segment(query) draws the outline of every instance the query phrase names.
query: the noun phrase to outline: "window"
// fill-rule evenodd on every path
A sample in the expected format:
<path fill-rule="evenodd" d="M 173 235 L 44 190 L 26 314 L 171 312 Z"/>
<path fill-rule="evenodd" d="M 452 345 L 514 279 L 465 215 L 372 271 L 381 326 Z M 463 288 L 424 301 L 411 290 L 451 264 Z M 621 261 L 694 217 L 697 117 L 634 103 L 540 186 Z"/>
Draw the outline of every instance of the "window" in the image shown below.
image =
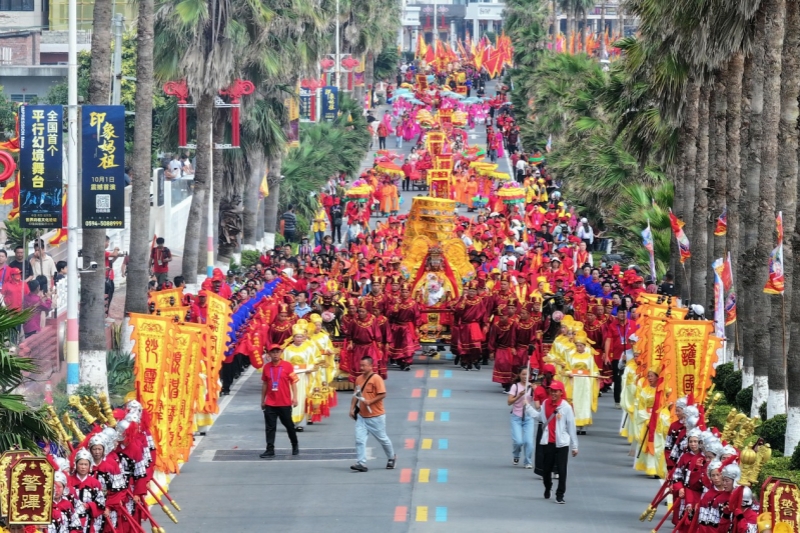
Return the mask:
<path fill-rule="evenodd" d="M 34 0 L 0 0 L 0 11 L 34 11 Z"/>
<path fill-rule="evenodd" d="M 38 99 L 38 95 L 36 94 L 22 93 L 24 94 L 11 94 L 10 97 L 11 101 L 19 103 L 27 103 L 34 102 Z"/>

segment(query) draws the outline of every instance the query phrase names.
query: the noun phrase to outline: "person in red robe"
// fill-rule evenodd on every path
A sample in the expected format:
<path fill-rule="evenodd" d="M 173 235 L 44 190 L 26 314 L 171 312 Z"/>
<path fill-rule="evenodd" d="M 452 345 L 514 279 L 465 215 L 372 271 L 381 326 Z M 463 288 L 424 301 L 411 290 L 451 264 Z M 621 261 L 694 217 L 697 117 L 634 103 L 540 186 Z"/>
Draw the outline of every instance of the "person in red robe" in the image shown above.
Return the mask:
<path fill-rule="evenodd" d="M 293 314 L 288 304 L 282 303 L 278 305 L 278 314 L 274 322 L 271 324 L 267 333 L 268 336 L 266 345 L 276 345 L 283 346 L 292 336 L 292 327 L 295 321 L 290 318 Z"/>
<path fill-rule="evenodd" d="M 412 298 L 410 286 L 403 284 L 400 289 L 400 295 L 388 314 L 390 326 L 390 337 L 388 353 L 390 360 L 394 360 L 402 370 L 408 371 L 412 363 L 414 353 L 421 348 L 417 331 L 421 315 L 420 305 Z"/>
<path fill-rule="evenodd" d="M 527 367 L 530 359 L 531 369 L 539 371 L 539 360 L 529 356 L 535 353 L 537 344 L 541 336 L 541 321 L 537 322 L 531 316 L 531 306 L 527 304 L 520 306 L 519 315 L 516 325 L 516 342 L 515 357 L 513 367 L 513 373 L 518 374 L 521 369 Z"/>
<path fill-rule="evenodd" d="M 348 346 L 350 380 L 354 382 L 360 373 L 360 361 L 367 356 L 378 362 L 381 358 L 379 347 L 382 337 L 377 318 L 369 312 L 363 301 L 358 304 L 356 316 L 347 323 L 348 328 L 345 334 Z"/>
<path fill-rule="evenodd" d="M 488 314 L 485 300 L 478 296 L 478 280 L 473 280 L 468 283 L 466 292 L 455 304 L 453 308 L 455 318 L 459 321 L 458 352 L 462 368 L 469 370 L 475 367 L 476 371 L 480 369 L 480 360 L 482 356 L 482 347 L 488 327 Z"/>
<path fill-rule="evenodd" d="M 699 448 L 701 433 L 699 429 L 695 428 L 688 432 L 688 449 L 681 457 L 673 471 L 671 482 L 676 504 L 676 512 L 673 518 L 673 523 L 677 526 L 676 530 L 680 533 L 685 533 L 689 531 L 692 517 L 687 514 L 689 509 L 693 509 L 699 502 L 704 489 L 703 482 L 703 477 L 705 470 L 705 458 Z"/>
<path fill-rule="evenodd" d="M 731 493 L 724 490 L 723 485 L 723 478 L 721 472 L 722 464 L 718 461 L 712 461 L 708 467 L 708 475 L 711 481 L 711 485 L 701 498 L 698 505 L 698 516 L 697 523 L 694 530 L 697 533 L 715 533 L 729 530 L 730 522 L 729 518 L 723 518 L 724 513 L 729 515 L 726 509 Z"/>
<path fill-rule="evenodd" d="M 503 310 L 503 314 L 495 319 L 489 329 L 488 342 L 490 353 L 494 354 L 494 366 L 492 376 L 492 381 L 500 384 L 507 393 L 514 379 L 514 364 L 516 357 L 516 332 L 515 321 L 512 314 L 516 307 L 516 302 L 512 302 Z"/>
<path fill-rule="evenodd" d="M 74 474 L 68 477 L 68 484 L 74 497 L 84 504 L 78 508 L 78 516 L 84 531 L 95 533 L 95 526 L 103 524 L 101 518 L 105 509 L 105 497 L 101 484 L 96 478 L 91 476 L 91 467 L 92 457 L 90 452 L 84 448 L 76 450 L 74 461 Z"/>

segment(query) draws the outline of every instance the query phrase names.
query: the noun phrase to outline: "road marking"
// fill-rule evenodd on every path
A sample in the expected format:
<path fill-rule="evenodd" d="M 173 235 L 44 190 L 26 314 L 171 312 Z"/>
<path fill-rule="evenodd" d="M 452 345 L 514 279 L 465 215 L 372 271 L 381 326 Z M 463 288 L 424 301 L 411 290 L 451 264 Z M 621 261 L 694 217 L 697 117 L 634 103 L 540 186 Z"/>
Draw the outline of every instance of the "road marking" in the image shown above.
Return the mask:
<path fill-rule="evenodd" d="M 419 522 L 427 522 L 428 518 L 428 508 L 425 506 L 418 506 L 416 509 L 416 521 Z"/>
<path fill-rule="evenodd" d="M 436 516 L 435 521 L 438 522 L 446 522 L 447 520 L 447 508 L 445 507 L 437 507 L 436 510 Z"/>
<path fill-rule="evenodd" d="M 420 378 L 424 377 L 424 370 L 418 370 L 415 372 L 415 376 L 416 378 Z"/>
<path fill-rule="evenodd" d="M 421 483 L 428 483 L 429 481 L 430 473 L 430 469 L 420 469 L 419 471 L 418 478 L 418 482 Z"/>
<path fill-rule="evenodd" d="M 442 396 L 444 398 L 450 398 L 451 396 L 451 390 L 449 389 L 445 389 L 444 391 L 443 389 Z"/>
<path fill-rule="evenodd" d="M 400 477 L 400 483 L 410 483 L 412 476 L 412 469 L 406 468 L 401 470 Z"/>
<path fill-rule="evenodd" d="M 437 482 L 440 483 L 446 483 L 448 478 L 448 470 L 446 469 L 438 469 L 437 472 Z"/>
<path fill-rule="evenodd" d="M 420 398 L 421 396 L 421 390 L 420 388 L 416 388 L 412 390 L 411 398 Z"/>
<path fill-rule="evenodd" d="M 431 370 L 430 373 L 430 377 L 433 378 L 438 378 L 439 376 L 439 370 Z"/>
<path fill-rule="evenodd" d="M 414 449 L 416 441 L 412 438 L 410 439 L 405 439 L 405 449 Z"/>
<path fill-rule="evenodd" d="M 447 378 L 451 378 L 452 376 L 452 370 L 446 370 L 444 373 L 444 377 Z"/>
<path fill-rule="evenodd" d="M 449 445 L 448 439 L 439 439 L 438 442 L 438 449 L 440 450 L 444 450 L 448 449 Z"/>
<path fill-rule="evenodd" d="M 427 411 L 426 413 L 425 411 L 425 421 L 427 422 L 431 422 L 435 420 L 435 412 L 431 411 Z"/>
<path fill-rule="evenodd" d="M 450 416 L 449 412 L 441 412 L 440 415 L 440 421 L 444 422 L 448 422 L 450 420 Z"/>
<path fill-rule="evenodd" d="M 418 419 L 418 412 L 416 411 L 410 411 L 408 415 L 408 421 L 417 421 Z"/>
<path fill-rule="evenodd" d="M 436 389 L 429 389 L 428 392 L 428 397 L 431 398 L 436 398 L 438 393 L 438 390 Z"/>
<path fill-rule="evenodd" d="M 454 359 L 454 355 L 450 352 L 446 352 L 443 357 L 447 360 L 452 360 Z"/>
<path fill-rule="evenodd" d="M 423 361 L 427 359 L 427 356 L 425 355 L 419 355 L 418 358 Z"/>
<path fill-rule="evenodd" d="M 432 439 L 422 439 L 421 449 L 427 450 L 431 449 L 432 445 Z"/>
<path fill-rule="evenodd" d="M 395 522 L 406 522 L 407 518 L 408 508 L 405 506 L 397 506 L 395 510 L 394 519 Z"/>

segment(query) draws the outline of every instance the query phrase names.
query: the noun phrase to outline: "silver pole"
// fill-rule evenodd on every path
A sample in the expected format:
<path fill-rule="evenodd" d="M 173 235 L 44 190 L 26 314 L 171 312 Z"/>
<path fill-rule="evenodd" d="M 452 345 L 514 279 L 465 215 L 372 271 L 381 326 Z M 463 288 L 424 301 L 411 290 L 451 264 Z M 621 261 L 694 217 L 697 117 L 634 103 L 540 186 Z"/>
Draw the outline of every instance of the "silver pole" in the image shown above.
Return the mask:
<path fill-rule="evenodd" d="M 336 16 L 335 37 L 336 41 L 335 74 L 336 84 L 338 90 L 341 86 L 340 83 L 340 20 L 339 15 L 340 5 L 340 1 L 336 0 Z"/>
<path fill-rule="evenodd" d="M 113 82 L 112 105 L 119 105 L 121 101 L 122 63 L 122 48 L 123 22 L 124 18 L 121 13 L 116 13 L 113 20 L 115 41 L 114 58 L 114 77 Z"/>
<path fill-rule="evenodd" d="M 78 329 L 78 305 L 79 301 L 78 286 L 78 190 L 78 71 L 77 48 L 77 0 L 69 0 L 68 7 L 68 165 L 67 202 L 68 256 L 67 279 L 67 337 L 66 350 L 67 372 L 67 393 L 72 394 L 79 384 L 80 373 Z"/>

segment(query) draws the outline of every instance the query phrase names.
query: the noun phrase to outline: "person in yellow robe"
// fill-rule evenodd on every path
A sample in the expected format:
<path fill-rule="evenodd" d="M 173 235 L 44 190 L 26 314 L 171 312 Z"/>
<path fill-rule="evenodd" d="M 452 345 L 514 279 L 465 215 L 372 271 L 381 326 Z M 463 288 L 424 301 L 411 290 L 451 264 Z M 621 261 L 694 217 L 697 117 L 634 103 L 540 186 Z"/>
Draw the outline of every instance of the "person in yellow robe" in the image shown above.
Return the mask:
<path fill-rule="evenodd" d="M 669 411 L 667 405 L 662 405 L 656 415 L 658 419 L 653 437 L 653 449 L 649 449 L 650 429 L 650 422 L 652 411 L 656 402 L 657 386 L 659 371 L 657 366 L 650 367 L 637 392 L 636 409 L 634 413 L 636 436 L 634 443 L 636 449 L 634 467 L 637 471 L 645 472 L 649 476 L 665 478 L 666 474 L 666 463 L 663 450 L 667 431 L 670 423 Z"/>
<path fill-rule="evenodd" d="M 478 184 L 476 178 L 472 175 L 468 180 L 465 186 L 466 205 L 467 205 L 469 211 L 474 211 L 474 205 L 473 198 L 477 196 L 478 190 Z"/>
<path fill-rule="evenodd" d="M 299 379 L 296 385 L 297 391 L 297 406 L 292 409 L 292 418 L 298 432 L 303 430 L 303 422 L 306 416 L 306 399 L 314 379 L 313 373 L 317 369 L 317 365 L 320 361 L 319 350 L 316 344 L 307 338 L 307 321 L 300 319 L 292 328 L 292 339 L 289 345 L 284 347 L 283 358 L 294 366 L 294 370 Z"/>
<path fill-rule="evenodd" d="M 453 187 L 454 199 L 459 207 L 466 204 L 465 194 L 466 188 L 466 180 L 465 176 L 461 173 L 457 174 L 453 181 Z"/>
<path fill-rule="evenodd" d="M 620 402 L 620 407 L 623 411 L 620 432 L 621 436 L 626 437 L 629 442 L 633 442 L 635 433 L 633 415 L 635 410 L 637 385 L 637 364 L 635 358 L 630 358 L 627 362 L 621 379 L 622 387 Z"/>
<path fill-rule="evenodd" d="M 574 338 L 575 350 L 567 351 L 567 375 L 570 379 L 567 383 L 567 393 L 572 403 L 578 435 L 586 435 L 585 427 L 592 424 L 592 413 L 597 411 L 597 401 L 599 390 L 598 380 L 594 377 L 598 375 L 598 370 L 595 362 L 593 350 L 589 347 L 593 343 L 584 331 L 579 331 Z"/>

